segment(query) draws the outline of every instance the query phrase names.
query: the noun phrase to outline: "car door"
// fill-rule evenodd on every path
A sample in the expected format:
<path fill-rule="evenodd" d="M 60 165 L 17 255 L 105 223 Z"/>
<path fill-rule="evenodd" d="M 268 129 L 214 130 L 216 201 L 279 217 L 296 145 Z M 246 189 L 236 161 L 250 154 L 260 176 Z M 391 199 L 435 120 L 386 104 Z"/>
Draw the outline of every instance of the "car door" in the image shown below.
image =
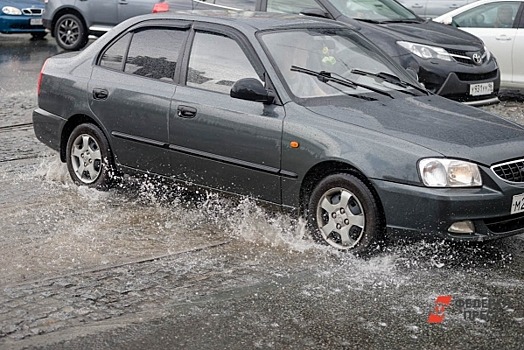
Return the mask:
<path fill-rule="evenodd" d="M 433 0 L 427 2 L 425 14 L 425 18 L 433 18 L 454 10 L 467 4 L 468 4 L 468 0 Z"/>
<path fill-rule="evenodd" d="M 505 1 L 501 2 L 486 3 L 473 8 L 453 17 L 453 23 L 461 29 L 481 38 L 487 47 L 495 56 L 499 65 L 501 76 L 501 85 L 509 85 L 513 80 L 513 70 L 518 60 L 514 63 L 514 53 L 518 29 L 516 25 L 521 4 L 521 1 Z"/>
<path fill-rule="evenodd" d="M 410 10 L 414 13 L 422 17 L 425 17 L 426 13 L 427 3 L 428 5 L 428 0 L 399 0 L 399 1 L 402 5 Z"/>
<path fill-rule="evenodd" d="M 94 67 L 89 84 L 89 104 L 93 113 L 107 129 L 116 160 L 121 165 L 147 172 L 170 174 L 167 150 L 168 138 L 168 121 L 172 99 L 176 88 L 173 79 L 177 68 L 178 56 L 186 40 L 189 24 L 177 23 L 178 27 L 142 27 L 129 32 L 112 43 L 102 52 L 98 62 Z"/>
<path fill-rule="evenodd" d="M 156 0 L 117 0 L 118 4 L 118 23 L 135 16 L 147 14 L 152 13 L 155 4 L 160 1 Z"/>
<path fill-rule="evenodd" d="M 257 10 L 262 11 L 284 13 L 291 13 L 298 14 L 304 10 L 319 10 L 325 13 L 325 9 L 315 0 L 260 0 L 257 4 Z"/>
<path fill-rule="evenodd" d="M 169 121 L 169 139 L 172 152 L 171 163 L 176 165 L 175 176 L 183 181 L 194 183 L 229 192 L 237 193 L 270 202 L 281 203 L 280 182 L 281 143 L 284 112 L 283 107 L 278 105 L 237 99 L 230 97 L 231 86 L 239 79 L 250 78 L 265 80 L 263 69 L 251 46 L 241 35 L 229 29 L 200 27 L 196 25 L 190 53 L 184 64 L 187 69 L 181 76 L 181 85 L 177 87 Z"/>
<path fill-rule="evenodd" d="M 90 20 L 92 23 L 87 23 L 90 28 L 93 25 L 108 26 L 112 26 L 117 23 L 118 15 L 118 11 L 117 6 L 118 0 L 94 0 L 84 1 L 80 0 L 75 2 L 81 7 L 88 6 L 88 11 L 84 12 L 85 14 L 85 18 Z"/>
<path fill-rule="evenodd" d="M 513 74 L 512 85 L 519 88 L 524 89 L 524 64 L 522 64 L 522 58 L 524 55 L 524 2 L 521 2 L 520 16 L 520 20 L 517 27 L 513 50 L 512 54 L 513 58 Z"/>

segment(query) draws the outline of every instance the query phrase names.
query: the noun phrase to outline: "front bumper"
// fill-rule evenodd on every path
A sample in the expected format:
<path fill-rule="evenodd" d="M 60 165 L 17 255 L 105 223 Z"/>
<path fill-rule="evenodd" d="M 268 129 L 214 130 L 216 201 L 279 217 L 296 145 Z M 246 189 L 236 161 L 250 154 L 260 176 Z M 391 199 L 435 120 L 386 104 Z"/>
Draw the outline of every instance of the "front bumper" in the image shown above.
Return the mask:
<path fill-rule="evenodd" d="M 457 62 L 450 62 L 435 60 L 426 60 L 418 59 L 419 67 L 419 81 L 423 83 L 428 90 L 442 96 L 456 101 L 478 106 L 491 104 L 500 102 L 497 97 L 500 86 L 500 72 L 495 60 L 492 57 L 491 60 L 479 66 Z M 470 94 L 470 86 L 474 84 L 492 83 L 493 83 L 493 92 L 489 94 L 475 96 Z"/>
<path fill-rule="evenodd" d="M 4 15 L 0 15 L 0 33 L 9 34 L 14 34 L 18 33 L 22 34 L 27 33 L 45 33 L 45 29 L 43 25 L 32 25 L 30 20 L 36 20 L 41 19 L 41 17 L 29 16 L 19 15 L 21 16 Z"/>
<path fill-rule="evenodd" d="M 515 185 L 507 183 L 489 174 L 490 170 L 486 168 L 483 175 L 484 186 L 480 188 L 451 188 L 441 189 L 401 184 L 380 180 L 372 180 L 373 184 L 378 193 L 384 208 L 386 218 L 388 234 L 416 237 L 433 237 L 465 241 L 482 241 L 496 239 L 524 233 L 524 213 L 510 215 L 513 196 L 524 193 L 524 184 Z M 463 234 L 453 233 L 448 230 L 453 223 L 468 220 L 473 222 L 475 229 L 473 233 Z"/>

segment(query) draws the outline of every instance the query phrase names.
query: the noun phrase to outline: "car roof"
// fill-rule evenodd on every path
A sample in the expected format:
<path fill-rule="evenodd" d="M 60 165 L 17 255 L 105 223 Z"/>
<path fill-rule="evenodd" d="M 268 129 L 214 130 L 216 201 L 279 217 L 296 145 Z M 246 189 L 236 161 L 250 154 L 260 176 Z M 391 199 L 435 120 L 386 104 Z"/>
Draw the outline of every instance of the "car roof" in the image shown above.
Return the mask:
<path fill-rule="evenodd" d="M 163 19 L 184 20 L 227 25 L 245 31 L 254 31 L 277 29 L 295 27 L 325 27 L 346 28 L 351 26 L 330 20 L 307 16 L 290 14 L 271 13 L 267 12 L 245 11 L 204 10 L 194 10 L 192 11 L 179 11 L 146 15 L 140 16 L 143 20 L 150 19 Z"/>

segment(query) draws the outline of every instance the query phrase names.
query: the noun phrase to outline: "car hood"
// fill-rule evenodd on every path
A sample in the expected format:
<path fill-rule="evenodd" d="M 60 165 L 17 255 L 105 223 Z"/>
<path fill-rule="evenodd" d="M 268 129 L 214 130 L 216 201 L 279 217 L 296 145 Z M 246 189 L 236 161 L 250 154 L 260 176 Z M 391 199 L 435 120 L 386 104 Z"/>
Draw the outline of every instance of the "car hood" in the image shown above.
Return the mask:
<path fill-rule="evenodd" d="M 380 36 L 388 36 L 397 41 L 406 41 L 449 48 L 453 48 L 468 51 L 475 51 L 483 48 L 483 42 L 478 38 L 468 33 L 453 27 L 431 21 L 424 21 L 417 23 L 389 23 L 377 24 L 364 22 L 360 21 L 361 32 L 365 35 L 370 36 L 376 35 L 380 33 Z"/>
<path fill-rule="evenodd" d="M 45 6 L 46 5 L 42 2 L 44 1 L 36 0 L 19 0 L 15 1 L 7 0 L 3 0 L 5 1 L 1 1 L 1 6 L 10 6 L 15 7 L 20 9 L 25 8 L 44 8 Z"/>
<path fill-rule="evenodd" d="M 436 96 L 430 96 L 361 103 L 353 106 L 337 106 L 333 105 L 306 107 L 311 111 L 321 115 L 384 134 L 424 147 L 447 157 L 469 160 L 488 166 L 507 160 L 524 157 L 524 128 L 516 124 L 479 109 L 471 107 Z"/>

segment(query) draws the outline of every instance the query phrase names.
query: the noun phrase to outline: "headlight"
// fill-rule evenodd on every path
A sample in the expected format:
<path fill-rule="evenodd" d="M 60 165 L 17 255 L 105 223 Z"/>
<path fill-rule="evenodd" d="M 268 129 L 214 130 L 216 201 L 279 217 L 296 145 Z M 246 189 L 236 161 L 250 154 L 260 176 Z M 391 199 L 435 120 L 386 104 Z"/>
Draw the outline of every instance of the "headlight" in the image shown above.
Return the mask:
<path fill-rule="evenodd" d="M 469 162 L 459 160 L 439 158 L 428 158 L 420 160 L 418 166 L 421 177 L 425 185 L 429 187 L 475 187 L 483 185 L 479 169 L 477 165 Z"/>
<path fill-rule="evenodd" d="M 10 15 L 21 15 L 22 13 L 20 9 L 14 7 L 8 6 L 6 6 L 2 8 L 2 12 L 5 14 Z"/>
<path fill-rule="evenodd" d="M 402 41 L 398 41 L 397 44 L 405 48 L 414 54 L 424 59 L 440 59 L 446 61 L 451 61 L 453 60 L 449 53 L 445 49 L 437 47 Z"/>

